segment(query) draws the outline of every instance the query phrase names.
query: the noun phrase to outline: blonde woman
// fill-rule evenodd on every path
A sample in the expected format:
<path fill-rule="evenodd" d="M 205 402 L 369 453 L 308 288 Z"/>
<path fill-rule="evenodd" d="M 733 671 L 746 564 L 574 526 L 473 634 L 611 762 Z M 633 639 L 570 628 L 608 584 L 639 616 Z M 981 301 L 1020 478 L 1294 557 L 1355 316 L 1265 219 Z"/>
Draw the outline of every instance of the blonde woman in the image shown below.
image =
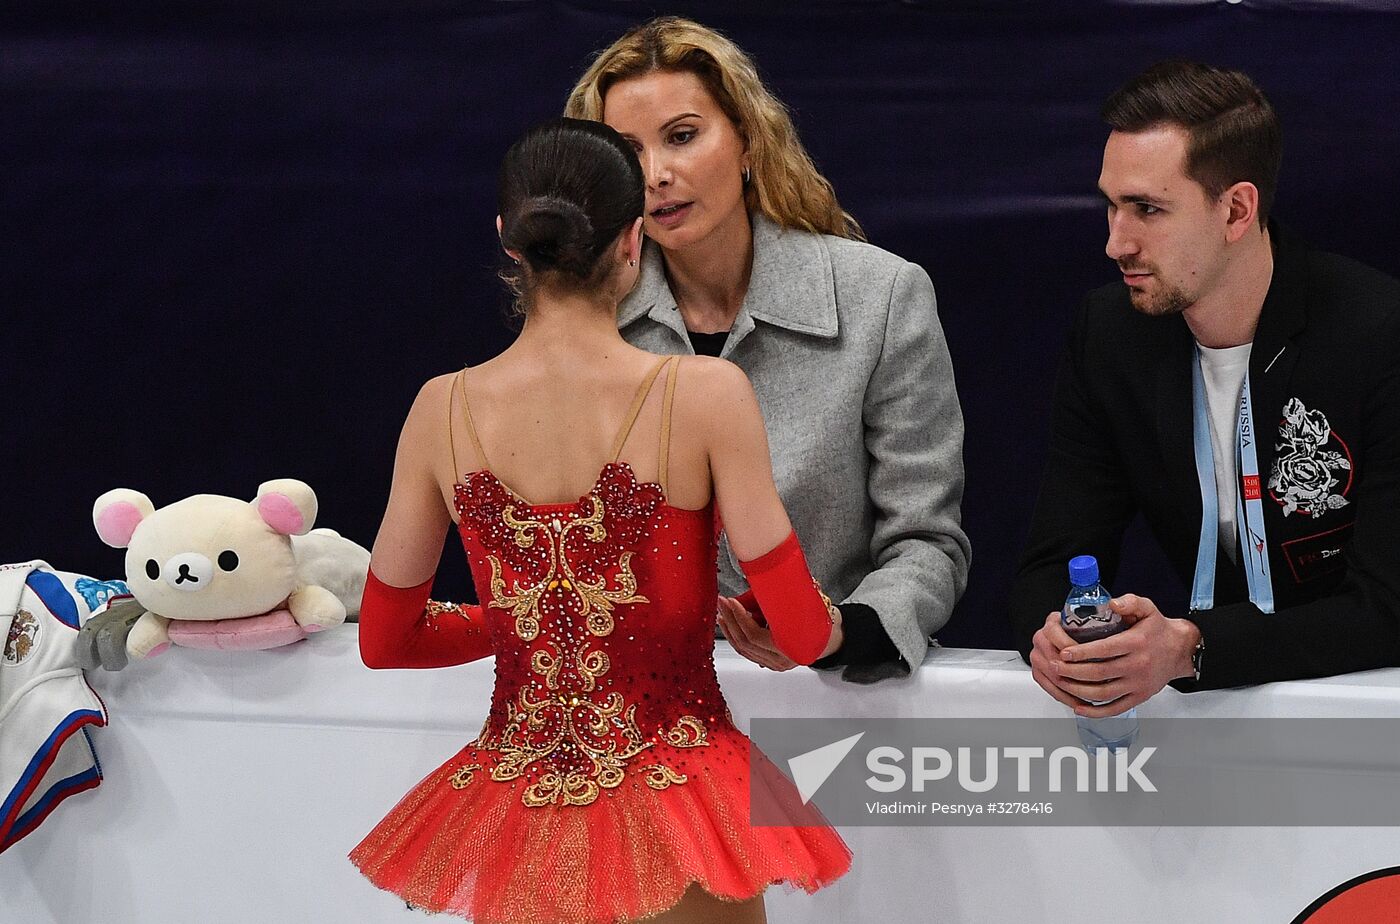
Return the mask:
<path fill-rule="evenodd" d="M 962 418 L 931 281 L 920 267 L 864 242 L 861 227 L 842 207 L 804 149 L 785 108 L 763 84 L 751 59 L 725 36 L 689 20 L 667 17 L 634 28 L 599 55 L 570 94 L 566 115 L 606 122 L 636 149 L 645 175 L 644 247 L 638 284 L 620 306 L 618 323 L 626 340 L 653 353 L 714 354 L 738 364 L 750 377 L 765 418 L 777 485 L 815 575 L 839 605 L 845 631 L 842 646 L 814 667 L 845 666 L 844 679 L 863 682 L 904 674 L 924 659 L 931 635 L 945 624 L 966 583 L 971 548 L 960 526 Z M 738 652 L 763 666 L 782 671 L 797 665 L 776 646 L 750 595 L 720 601 L 719 625 Z M 738 595 L 747 585 L 728 542 L 720 552 L 721 592 Z"/>

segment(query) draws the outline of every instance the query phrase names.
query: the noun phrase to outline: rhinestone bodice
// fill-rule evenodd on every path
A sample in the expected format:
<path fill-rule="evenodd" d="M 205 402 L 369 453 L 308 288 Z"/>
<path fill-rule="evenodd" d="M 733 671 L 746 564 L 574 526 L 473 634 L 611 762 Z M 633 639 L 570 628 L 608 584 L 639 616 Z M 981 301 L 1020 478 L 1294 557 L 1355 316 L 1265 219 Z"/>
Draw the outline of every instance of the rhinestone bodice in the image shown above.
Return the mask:
<path fill-rule="evenodd" d="M 634 394 L 605 465 L 590 490 L 573 503 L 531 505 L 494 475 L 472 419 L 465 371 L 458 376 L 447 419 L 455 471 L 461 471 L 452 426 L 459 416 L 480 467 L 456 484 L 454 502 L 481 609 L 439 604 L 422 627 L 442 630 L 441 619 L 466 619 L 471 656 L 482 651 L 481 626 L 489 636 L 497 673 L 490 710 L 480 733 L 409 791 L 350 855 L 372 882 L 431 912 L 451 912 L 484 924 L 607 924 L 655 917 L 697 885 L 712 895 L 736 898 L 759 895 L 771 883 L 786 882 L 813 891 L 849 869 L 849 850 L 784 775 L 735 728 L 720 693 L 713 662 L 717 586 L 715 510 L 670 507 L 666 493 L 673 399 L 680 359 L 659 357 Z M 658 377 L 666 367 L 657 445 L 657 483 L 640 483 L 622 458 L 633 426 Z M 777 824 L 754 825 L 753 794 L 778 811 Z"/>
<path fill-rule="evenodd" d="M 718 688 L 713 663 L 713 630 L 717 587 L 713 510 L 684 510 L 669 506 L 659 484 L 638 482 L 625 461 L 605 465 L 592 490 L 572 504 L 531 505 L 514 494 L 488 470 L 471 473 L 455 488 L 460 532 L 496 651 L 496 682 L 488 721 L 475 745 L 484 761 L 461 768 L 463 786 L 479 771 L 498 781 L 523 780 L 525 804 L 588 804 L 633 774 L 656 790 L 686 782 L 686 753 L 734 730 Z"/>

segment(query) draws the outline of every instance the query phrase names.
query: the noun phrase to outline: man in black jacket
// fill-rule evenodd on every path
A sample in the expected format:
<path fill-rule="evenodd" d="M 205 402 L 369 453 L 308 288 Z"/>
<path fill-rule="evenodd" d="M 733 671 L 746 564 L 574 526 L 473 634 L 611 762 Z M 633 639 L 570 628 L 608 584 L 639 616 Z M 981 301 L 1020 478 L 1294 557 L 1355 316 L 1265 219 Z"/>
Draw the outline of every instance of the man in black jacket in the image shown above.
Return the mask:
<path fill-rule="evenodd" d="M 1053 697 L 1086 717 L 1112 716 L 1143 702 L 1168 683 L 1189 690 L 1327 675 L 1400 664 L 1400 282 L 1347 259 L 1306 250 L 1269 220 L 1281 150 L 1279 123 L 1267 100 L 1246 74 L 1172 61 L 1136 77 L 1108 99 L 1103 115 L 1111 127 L 1099 182 L 1108 209 L 1108 253 L 1124 279 L 1090 294 L 1078 316 L 1056 387 L 1050 449 L 1030 536 L 1011 595 L 1013 626 L 1038 683 Z M 1112 603 L 1129 627 L 1111 638 L 1075 645 L 1058 623 L 1069 557 L 1092 553 L 1111 587 L 1124 530 L 1139 511 L 1192 593 L 1191 612 L 1169 619 L 1148 599 L 1127 593 Z"/>

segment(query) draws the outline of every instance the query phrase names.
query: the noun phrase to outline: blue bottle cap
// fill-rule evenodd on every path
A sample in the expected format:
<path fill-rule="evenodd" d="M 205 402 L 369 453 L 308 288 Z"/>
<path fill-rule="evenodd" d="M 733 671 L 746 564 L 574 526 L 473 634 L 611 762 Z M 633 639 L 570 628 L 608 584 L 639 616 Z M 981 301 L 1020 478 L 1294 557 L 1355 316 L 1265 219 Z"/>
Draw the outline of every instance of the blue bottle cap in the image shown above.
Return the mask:
<path fill-rule="evenodd" d="M 1082 555 L 1069 560 L 1069 576 L 1071 584 L 1075 586 L 1085 587 L 1094 585 L 1099 582 L 1099 568 L 1095 556 Z"/>

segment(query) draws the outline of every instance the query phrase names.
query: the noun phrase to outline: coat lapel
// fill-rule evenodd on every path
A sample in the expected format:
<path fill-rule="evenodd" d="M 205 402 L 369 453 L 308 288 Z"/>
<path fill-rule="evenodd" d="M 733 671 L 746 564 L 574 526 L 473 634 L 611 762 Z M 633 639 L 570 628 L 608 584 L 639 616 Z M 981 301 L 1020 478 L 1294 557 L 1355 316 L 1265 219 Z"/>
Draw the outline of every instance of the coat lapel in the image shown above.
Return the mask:
<path fill-rule="evenodd" d="M 1288 585 L 1289 566 L 1281 543 L 1288 539 L 1290 531 L 1281 513 L 1281 507 L 1269 495 L 1268 486 L 1278 452 L 1279 429 L 1285 403 L 1296 391 L 1293 382 L 1293 372 L 1301 352 L 1297 337 L 1306 325 L 1306 282 L 1304 257 L 1297 245 L 1280 233 L 1278 226 L 1271 222 L 1270 230 L 1275 249 L 1274 272 L 1257 327 L 1250 358 L 1250 382 L 1260 479 L 1264 494 L 1265 527 L 1276 606 L 1280 604 L 1279 591 Z"/>
<path fill-rule="evenodd" d="M 1275 456 L 1279 425 L 1285 403 L 1293 392 L 1292 374 L 1301 352 L 1295 338 L 1306 324 L 1306 281 L 1303 277 L 1304 265 L 1296 245 L 1281 235 L 1276 224 L 1270 223 L 1271 236 L 1275 243 L 1275 260 L 1272 281 L 1262 309 L 1250 356 L 1250 380 L 1255 430 L 1258 437 L 1257 450 L 1261 479 L 1267 483 Z"/>
<path fill-rule="evenodd" d="M 621 303 L 618 310 L 618 328 L 623 329 L 645 316 L 672 331 L 680 341 L 682 353 L 694 353 L 682 318 L 665 277 L 664 264 L 660 249 L 652 240 L 646 240 L 643 247 L 638 280 L 632 291 Z"/>
<path fill-rule="evenodd" d="M 1162 326 L 1163 338 L 1157 351 L 1156 414 L 1157 430 L 1161 448 L 1163 465 L 1171 481 L 1175 496 L 1194 499 L 1194 513 L 1188 511 L 1187 516 L 1198 523 L 1201 515 L 1200 491 L 1194 456 L 1192 379 L 1195 360 L 1192 336 L 1184 320 L 1178 316 L 1157 321 L 1145 321 Z"/>
<path fill-rule="evenodd" d="M 839 329 L 833 271 L 830 254 L 820 235 L 782 228 L 761 214 L 752 216 L 754 258 L 748 290 L 721 355 L 726 357 L 754 330 L 756 320 L 808 335 L 826 338 L 836 337 Z M 644 247 L 638 283 L 619 308 L 618 325 L 622 329 L 645 316 L 671 329 L 689 346 L 685 325 L 668 284 L 660 248 L 649 239 Z"/>
<path fill-rule="evenodd" d="M 784 229 L 762 215 L 753 217 L 754 258 L 749 287 L 739 315 L 797 332 L 823 338 L 835 338 L 839 330 L 833 271 L 829 250 L 820 235 Z M 731 336 L 730 346 L 736 345 L 739 338 Z M 740 323 L 736 320 L 735 335 L 739 333 Z"/>

